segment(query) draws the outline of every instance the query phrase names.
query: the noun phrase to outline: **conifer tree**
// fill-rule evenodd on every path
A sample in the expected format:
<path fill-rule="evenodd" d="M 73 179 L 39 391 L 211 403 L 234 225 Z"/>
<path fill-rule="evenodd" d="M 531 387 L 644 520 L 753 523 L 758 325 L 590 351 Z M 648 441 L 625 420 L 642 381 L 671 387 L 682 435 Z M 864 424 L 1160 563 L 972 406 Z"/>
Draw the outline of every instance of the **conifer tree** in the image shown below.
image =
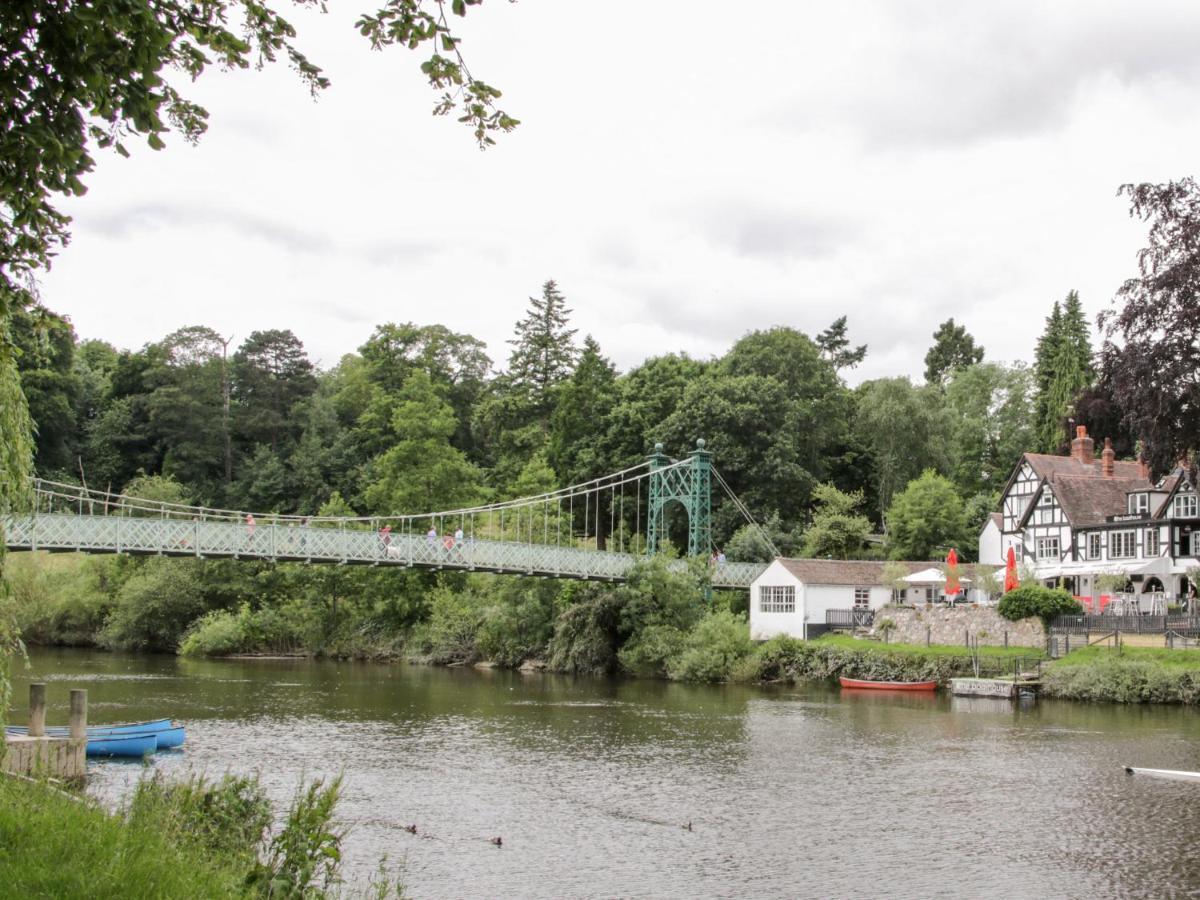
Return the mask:
<path fill-rule="evenodd" d="M 1039 451 L 1051 453 L 1056 452 L 1066 439 L 1065 421 L 1080 394 L 1094 382 L 1095 372 L 1087 323 L 1077 293 L 1072 290 L 1062 304 L 1055 302 L 1035 352 L 1035 382 L 1037 393 L 1035 405 L 1035 438 Z"/>
<path fill-rule="evenodd" d="M 553 279 L 544 284 L 541 298 L 530 298 L 530 307 L 525 317 L 515 326 L 516 338 L 508 342 L 515 346 L 509 360 L 509 376 L 514 387 L 525 391 L 532 406 L 536 417 L 546 423 L 553 409 L 557 387 L 570 377 L 577 355 L 573 340 L 576 330 L 568 327 L 570 310 Z"/>
<path fill-rule="evenodd" d="M 941 324 L 933 335 L 934 343 L 925 357 L 926 369 L 925 375 L 927 383 L 933 385 L 944 386 L 956 370 L 968 367 L 981 362 L 984 356 L 984 348 L 977 345 L 972 335 L 967 332 L 964 326 L 956 325 L 952 317 Z"/>
<path fill-rule="evenodd" d="M 835 370 L 839 371 L 844 368 L 853 368 L 862 362 L 867 352 L 867 344 L 851 348 L 847 332 L 847 316 L 840 316 L 828 328 L 817 336 L 815 342 L 821 351 L 821 356 L 832 364 Z"/>

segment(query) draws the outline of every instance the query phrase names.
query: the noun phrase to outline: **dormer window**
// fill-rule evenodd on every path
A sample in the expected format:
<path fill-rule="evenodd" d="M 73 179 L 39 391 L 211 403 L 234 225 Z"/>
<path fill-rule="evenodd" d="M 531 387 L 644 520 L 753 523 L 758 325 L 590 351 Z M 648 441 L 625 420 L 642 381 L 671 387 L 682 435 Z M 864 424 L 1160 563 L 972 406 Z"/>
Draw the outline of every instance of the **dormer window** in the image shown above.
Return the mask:
<path fill-rule="evenodd" d="M 1133 493 L 1128 496 L 1128 512 L 1132 514 L 1144 514 L 1149 512 L 1149 495 L 1146 493 Z"/>
<path fill-rule="evenodd" d="M 1174 498 L 1172 506 L 1172 515 L 1177 518 L 1197 518 L 1197 496 L 1193 493 L 1187 494 L 1179 494 Z"/>

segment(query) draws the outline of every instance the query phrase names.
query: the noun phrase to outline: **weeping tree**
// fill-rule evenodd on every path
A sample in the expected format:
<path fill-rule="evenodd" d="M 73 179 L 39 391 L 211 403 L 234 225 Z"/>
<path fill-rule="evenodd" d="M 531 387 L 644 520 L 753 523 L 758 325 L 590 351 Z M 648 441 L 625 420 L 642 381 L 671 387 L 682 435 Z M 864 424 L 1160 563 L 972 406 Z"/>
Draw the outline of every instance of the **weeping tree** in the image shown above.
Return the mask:
<path fill-rule="evenodd" d="M 27 509 L 30 499 L 30 479 L 33 469 L 33 430 L 17 367 L 15 347 L 8 326 L 12 295 L 0 285 L 0 433 L 4 436 L 0 443 L 0 726 L 6 715 L 10 694 L 8 663 L 13 654 L 22 650 L 9 598 L 7 582 L 3 577 L 5 563 L 4 516 Z M 4 744 L 0 740 L 0 754 Z"/>

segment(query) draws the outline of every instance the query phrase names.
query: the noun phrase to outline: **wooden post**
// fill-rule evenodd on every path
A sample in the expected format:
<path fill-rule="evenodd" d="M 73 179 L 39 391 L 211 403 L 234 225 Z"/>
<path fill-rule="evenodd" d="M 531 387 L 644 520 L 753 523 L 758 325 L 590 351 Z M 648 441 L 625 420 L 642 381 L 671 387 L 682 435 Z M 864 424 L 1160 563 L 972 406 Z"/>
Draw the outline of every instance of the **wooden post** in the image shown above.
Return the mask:
<path fill-rule="evenodd" d="M 29 703 L 30 711 L 29 716 L 28 733 L 30 737 L 41 737 L 45 735 L 45 701 L 46 685 L 42 683 L 31 683 L 29 687 Z"/>
<path fill-rule="evenodd" d="M 86 739 L 87 719 L 87 691 L 83 689 L 71 689 L 70 694 L 70 707 L 69 732 L 71 740 L 81 740 Z"/>

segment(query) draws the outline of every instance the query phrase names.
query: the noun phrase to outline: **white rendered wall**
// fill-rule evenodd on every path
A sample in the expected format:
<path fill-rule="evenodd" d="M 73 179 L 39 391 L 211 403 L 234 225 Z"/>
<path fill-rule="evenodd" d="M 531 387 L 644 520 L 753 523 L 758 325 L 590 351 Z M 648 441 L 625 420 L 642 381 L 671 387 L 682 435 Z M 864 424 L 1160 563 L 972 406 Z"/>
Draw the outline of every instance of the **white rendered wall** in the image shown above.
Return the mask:
<path fill-rule="evenodd" d="M 984 565 L 999 566 L 1005 565 L 1005 555 L 1006 549 L 1003 545 L 1000 530 L 990 517 L 980 535 L 979 542 L 979 562 Z"/>
<path fill-rule="evenodd" d="M 779 562 L 775 561 L 751 584 L 750 595 L 750 632 L 752 640 L 764 640 L 780 634 L 800 638 L 804 638 L 804 585 Z M 791 613 L 765 613 L 760 610 L 760 593 L 758 589 L 763 586 L 793 586 L 795 591 L 795 611 Z"/>

